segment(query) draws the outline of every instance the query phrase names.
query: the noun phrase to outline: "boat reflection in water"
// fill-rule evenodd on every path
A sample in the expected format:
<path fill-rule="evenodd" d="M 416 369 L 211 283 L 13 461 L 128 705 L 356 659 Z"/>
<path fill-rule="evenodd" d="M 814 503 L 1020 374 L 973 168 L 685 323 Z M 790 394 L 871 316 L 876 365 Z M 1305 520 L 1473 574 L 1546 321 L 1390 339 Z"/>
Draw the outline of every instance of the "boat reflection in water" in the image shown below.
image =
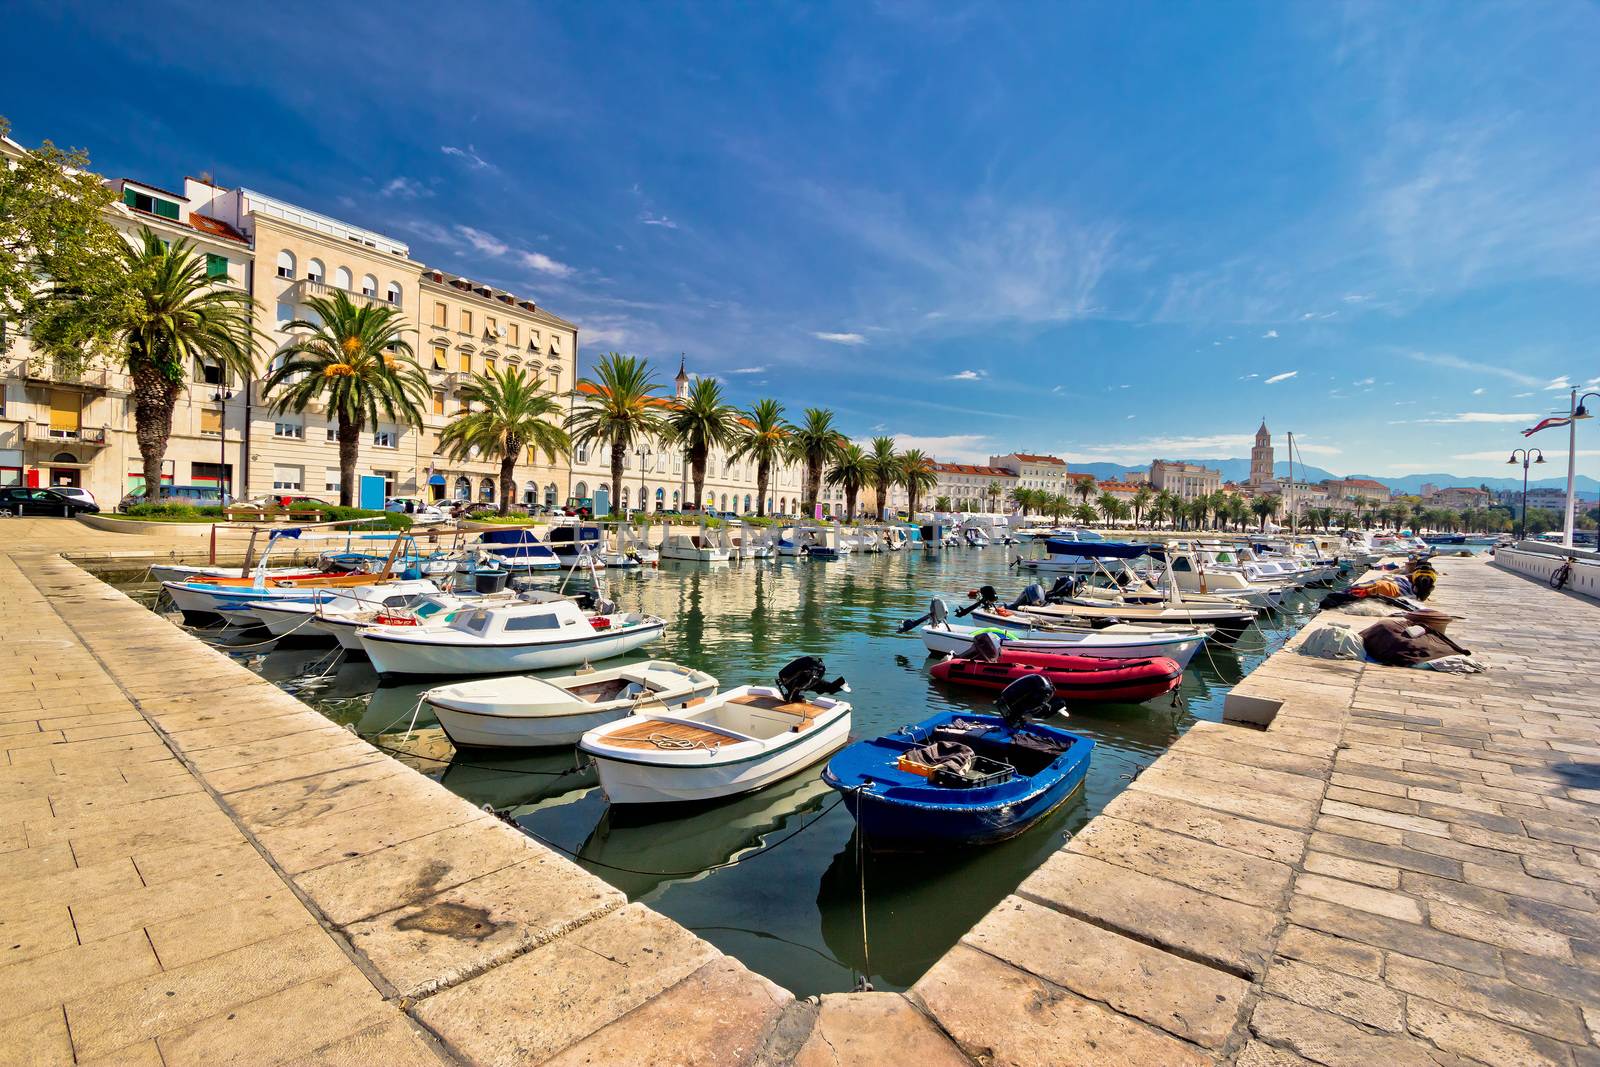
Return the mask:
<path fill-rule="evenodd" d="M 1089 820 L 1090 806 L 1085 790 L 1078 790 L 1068 801 L 1018 836 L 979 848 L 952 848 L 928 853 L 878 852 L 860 847 L 854 833 L 832 858 L 821 879 L 816 899 L 822 936 L 831 953 L 844 965 L 864 974 L 867 964 L 862 942 L 862 869 L 858 864 L 858 854 L 864 865 L 867 923 L 872 973 L 868 977 L 878 989 L 904 989 L 911 985 L 992 908 L 1018 887 L 1018 871 L 1033 871 Z"/>

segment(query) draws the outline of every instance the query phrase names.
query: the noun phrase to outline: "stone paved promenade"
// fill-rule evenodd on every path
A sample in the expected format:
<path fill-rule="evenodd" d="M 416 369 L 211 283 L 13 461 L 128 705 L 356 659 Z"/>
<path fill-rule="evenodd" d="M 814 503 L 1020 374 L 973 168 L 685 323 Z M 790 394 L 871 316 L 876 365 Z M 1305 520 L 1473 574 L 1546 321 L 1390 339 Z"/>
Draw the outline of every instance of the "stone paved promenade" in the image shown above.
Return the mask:
<path fill-rule="evenodd" d="M 915 1064 L 1330 1064 L 1600 1064 L 1591 1026 L 1600 1027 L 1600 702 L 1594 695 L 1600 608 L 1472 560 L 1446 561 L 1435 604 L 1468 617 L 1451 631 L 1496 666 L 1489 675 L 1458 677 L 1277 654 L 1238 689 L 1281 707 L 1267 730 L 1201 723 L 950 951 L 908 994 L 850 994 L 804 1004 L 683 930 L 385 756 L 55 555 L 77 532 L 66 522 L 6 520 L 0 533 L 0 1063 L 230 1063 Z M 121 547 L 103 534 L 92 551 Z"/>

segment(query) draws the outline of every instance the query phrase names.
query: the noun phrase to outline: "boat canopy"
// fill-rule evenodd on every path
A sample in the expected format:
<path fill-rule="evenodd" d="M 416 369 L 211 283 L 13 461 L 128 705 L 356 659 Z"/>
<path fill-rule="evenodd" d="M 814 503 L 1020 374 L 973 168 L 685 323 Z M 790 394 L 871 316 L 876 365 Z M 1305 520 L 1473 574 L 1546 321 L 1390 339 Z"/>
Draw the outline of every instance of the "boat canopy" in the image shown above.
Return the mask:
<path fill-rule="evenodd" d="M 1149 544 L 1116 542 L 1112 541 L 1084 542 L 1052 538 L 1046 541 L 1047 552 L 1052 555 L 1064 555 L 1086 557 L 1133 559 L 1153 552 L 1158 547 Z"/>

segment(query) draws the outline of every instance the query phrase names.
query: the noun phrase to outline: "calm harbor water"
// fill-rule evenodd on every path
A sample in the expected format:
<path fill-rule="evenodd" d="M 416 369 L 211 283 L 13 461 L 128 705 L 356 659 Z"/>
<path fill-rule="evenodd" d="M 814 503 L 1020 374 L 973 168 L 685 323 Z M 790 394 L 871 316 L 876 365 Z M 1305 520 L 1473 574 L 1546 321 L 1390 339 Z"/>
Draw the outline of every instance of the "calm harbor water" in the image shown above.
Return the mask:
<path fill-rule="evenodd" d="M 853 822 L 813 768 L 758 794 L 690 813 L 627 815 L 609 810 L 595 780 L 570 751 L 500 757 L 472 751 L 458 758 L 417 696 L 432 682 L 382 687 L 365 659 L 336 658 L 329 646 L 275 647 L 257 633 L 203 633 L 257 672 L 471 801 L 508 812 L 525 831 L 578 857 L 594 873 L 681 923 L 799 995 L 848 990 L 862 972 L 880 989 L 907 988 L 969 927 L 1107 803 L 1197 719 L 1219 720 L 1226 691 L 1287 639 L 1315 609 L 1315 591 L 1246 632 L 1235 647 L 1211 646 L 1194 659 L 1177 694 L 1142 705 L 1100 705 L 1075 709 L 1065 725 L 1098 741 L 1085 789 L 1041 824 L 1016 839 L 980 851 L 868 855 L 858 868 Z M 981 691 L 946 688 L 928 677 L 929 658 L 916 634 L 897 635 L 899 621 L 921 614 L 935 594 L 960 604 L 968 590 L 986 582 L 1012 596 L 1029 580 L 1008 565 L 1019 549 L 996 548 L 853 556 L 841 562 L 753 561 L 712 566 L 664 563 L 660 570 L 609 576 L 610 592 L 623 606 L 664 616 L 670 628 L 647 654 L 708 670 L 726 686 L 769 682 L 792 657 L 813 653 L 852 684 L 853 736 L 874 736 L 943 709 L 982 710 L 989 702 Z M 136 575 L 107 576 L 121 588 L 154 606 L 160 589 Z M 866 946 L 862 937 L 861 888 L 866 886 Z"/>

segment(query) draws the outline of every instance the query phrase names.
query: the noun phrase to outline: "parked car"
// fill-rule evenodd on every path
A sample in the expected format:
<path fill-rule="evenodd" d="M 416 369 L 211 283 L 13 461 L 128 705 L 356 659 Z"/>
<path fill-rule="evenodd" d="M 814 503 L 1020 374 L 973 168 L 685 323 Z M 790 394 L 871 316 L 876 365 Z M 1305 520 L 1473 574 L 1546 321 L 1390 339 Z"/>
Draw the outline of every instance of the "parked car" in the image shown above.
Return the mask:
<path fill-rule="evenodd" d="M 98 511 L 98 504 L 92 493 L 85 489 L 75 486 L 58 485 L 48 487 L 65 497 L 93 507 Z"/>
<path fill-rule="evenodd" d="M 163 485 L 161 493 L 162 501 L 198 506 L 215 506 L 233 502 L 232 498 L 215 486 L 193 485 Z M 140 486 L 124 496 L 118 506 L 118 510 L 124 511 L 130 506 L 146 502 L 146 487 Z"/>
<path fill-rule="evenodd" d="M 96 513 L 100 511 L 98 505 L 71 498 L 53 489 L 12 486 L 0 490 L 0 515 L 49 515 L 71 517 L 81 513 Z"/>

